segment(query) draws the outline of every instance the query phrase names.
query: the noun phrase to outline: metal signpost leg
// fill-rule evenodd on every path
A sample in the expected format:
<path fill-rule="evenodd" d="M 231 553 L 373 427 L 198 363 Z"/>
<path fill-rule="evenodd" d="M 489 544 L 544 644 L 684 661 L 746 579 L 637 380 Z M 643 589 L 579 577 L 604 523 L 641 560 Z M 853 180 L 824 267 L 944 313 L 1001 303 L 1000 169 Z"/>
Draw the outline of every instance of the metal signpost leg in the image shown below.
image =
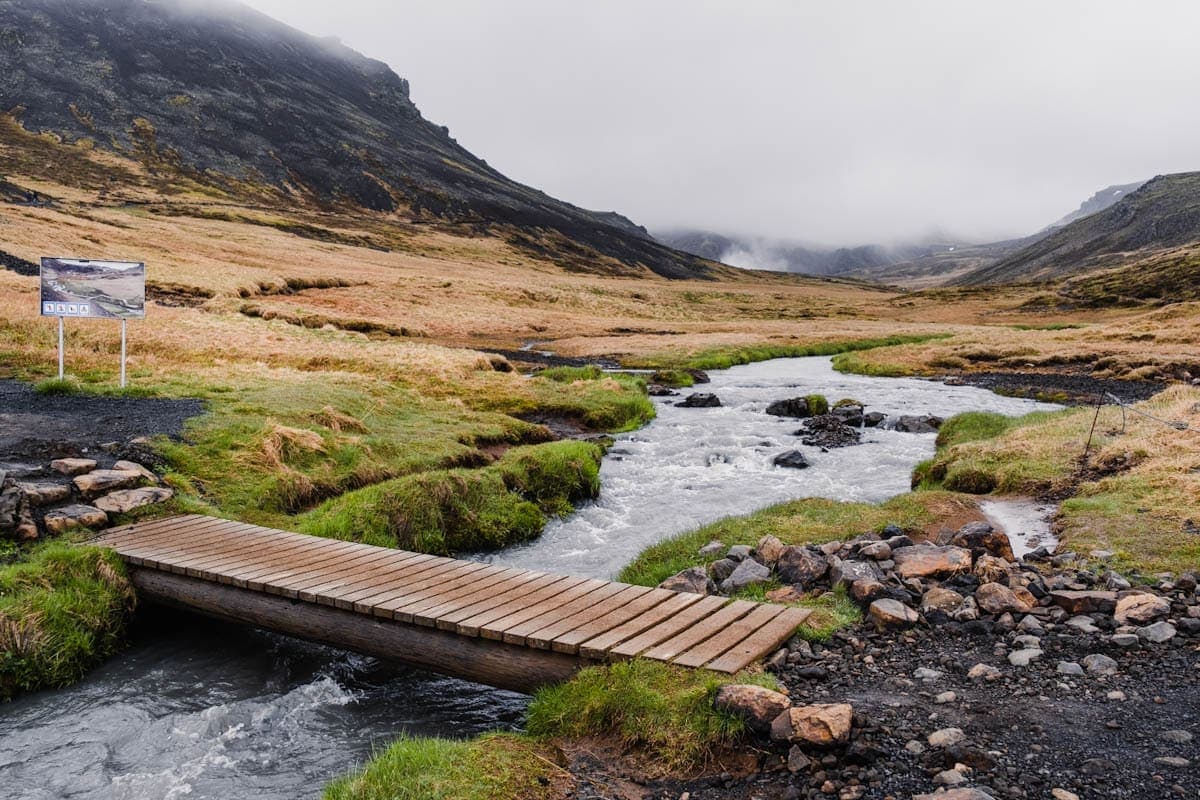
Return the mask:
<path fill-rule="evenodd" d="M 60 315 L 58 318 L 58 379 L 61 381 L 64 377 L 64 318 Z"/>
<path fill-rule="evenodd" d="M 121 352 L 120 375 L 120 388 L 126 388 L 126 341 L 127 319 L 121 318 Z"/>

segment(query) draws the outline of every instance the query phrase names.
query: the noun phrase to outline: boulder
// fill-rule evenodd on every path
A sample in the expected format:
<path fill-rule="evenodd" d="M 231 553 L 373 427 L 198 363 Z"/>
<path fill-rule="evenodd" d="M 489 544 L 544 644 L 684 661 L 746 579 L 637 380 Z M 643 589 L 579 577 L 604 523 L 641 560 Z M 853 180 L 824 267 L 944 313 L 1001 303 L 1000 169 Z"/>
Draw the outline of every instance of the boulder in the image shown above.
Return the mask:
<path fill-rule="evenodd" d="M 827 409 L 827 403 L 817 399 L 815 395 L 810 403 L 810 398 L 805 396 L 785 399 L 773 402 L 766 409 L 767 414 L 775 416 L 798 418 L 806 418 L 824 413 Z"/>
<path fill-rule="evenodd" d="M 51 460 L 50 465 L 51 469 L 64 475 L 73 476 L 89 472 L 97 467 L 97 463 L 94 459 L 80 458 L 62 458 Z"/>
<path fill-rule="evenodd" d="M 1161 621 L 1137 629 L 1137 634 L 1142 640 L 1157 644 L 1163 643 L 1175 637 L 1177 633 L 1177 629 L 1171 624 L 1165 621 Z"/>
<path fill-rule="evenodd" d="M 708 568 L 711 576 L 714 581 L 719 584 L 729 577 L 735 570 L 739 562 L 728 558 L 722 558 L 711 563 Z"/>
<path fill-rule="evenodd" d="M 942 419 L 931 415 L 920 416 L 904 415 L 898 419 L 894 429 L 900 432 L 911 433 L 934 433 L 939 429 L 943 421 Z"/>
<path fill-rule="evenodd" d="M 24 494 L 29 507 L 41 507 L 60 502 L 69 498 L 72 491 L 68 485 L 52 483 L 18 483 L 17 488 Z"/>
<path fill-rule="evenodd" d="M 771 535 L 766 535 L 759 540 L 755 548 L 755 552 L 761 562 L 767 565 L 774 565 L 782 554 L 786 547 L 782 541 L 776 537 Z"/>
<path fill-rule="evenodd" d="M 972 567 L 972 558 L 969 550 L 953 546 L 914 545 L 893 550 L 892 557 L 896 564 L 896 572 L 903 578 L 945 577 L 963 572 L 969 572 Z"/>
<path fill-rule="evenodd" d="M 880 581 L 870 578 L 855 580 L 850 587 L 850 594 L 853 599 L 861 605 L 868 604 L 873 601 L 880 598 L 886 594 L 888 590 L 886 586 Z"/>
<path fill-rule="evenodd" d="M 1015 613 L 1026 613 L 1036 604 L 1019 597 L 1014 591 L 999 583 L 992 582 L 983 584 L 976 590 L 975 599 L 980 609 L 989 614 L 998 615 L 1006 612 Z"/>
<path fill-rule="evenodd" d="M 751 558 L 747 558 L 739 563 L 730 576 L 721 583 L 721 589 L 723 593 L 729 594 L 748 586 L 765 583 L 771 579 L 771 571 L 765 566 Z"/>
<path fill-rule="evenodd" d="M 869 428 L 875 428 L 882 424 L 886 419 L 886 415 L 880 412 L 868 412 L 863 415 L 863 426 Z"/>
<path fill-rule="evenodd" d="M 919 619 L 917 612 L 897 600 L 891 599 L 882 599 L 873 601 L 869 606 L 867 615 L 877 629 L 882 630 L 888 628 L 907 627 L 917 623 Z"/>
<path fill-rule="evenodd" d="M 928 735 L 927 740 L 929 746 L 936 748 L 945 748 L 954 746 L 962 743 L 967 739 L 964 731 L 959 728 L 953 727 L 938 730 Z"/>
<path fill-rule="evenodd" d="M 875 580 L 881 580 L 883 574 L 874 561 L 866 561 L 834 559 L 830 566 L 830 581 L 833 588 L 844 586 L 848 588 L 857 581 L 866 579 Z"/>
<path fill-rule="evenodd" d="M 852 402 L 839 401 L 831 410 L 831 414 L 836 417 L 845 424 L 854 427 L 861 427 L 863 424 L 864 412 L 864 407 L 860 404 Z"/>
<path fill-rule="evenodd" d="M 775 570 L 781 580 L 787 583 L 810 586 L 824 576 L 829 571 L 829 564 L 825 556 L 806 547 L 800 546 L 786 546 L 776 559 Z"/>
<path fill-rule="evenodd" d="M 761 734 L 769 734 L 774 721 L 791 706 L 791 701 L 786 695 L 760 686 L 740 684 L 729 684 L 719 688 L 714 703 L 716 708 L 743 719 L 751 730 Z"/>
<path fill-rule="evenodd" d="M 708 595 L 709 594 L 716 594 L 716 587 L 703 567 L 690 567 L 666 579 L 659 584 L 659 588 L 677 592 L 684 592 Z"/>
<path fill-rule="evenodd" d="M 921 612 L 934 611 L 940 611 L 950 615 L 961 606 L 964 597 L 951 589 L 936 586 L 926 591 L 921 599 L 920 606 Z"/>
<path fill-rule="evenodd" d="M 795 433 L 801 437 L 801 444 L 829 449 L 838 448 L 859 444 L 861 435 L 858 429 L 849 425 L 839 417 L 833 414 L 817 415 L 805 420 L 801 429 Z"/>
<path fill-rule="evenodd" d="M 646 388 L 647 394 L 652 397 L 658 397 L 677 396 L 678 392 L 664 385 L 655 383 L 649 383 Z"/>
<path fill-rule="evenodd" d="M 129 460 L 119 460 L 114 463 L 112 469 L 122 471 L 137 472 L 144 478 L 150 481 L 157 482 L 158 478 L 156 474 L 143 465 L 137 462 Z"/>
<path fill-rule="evenodd" d="M 714 394 L 710 393 L 693 393 L 680 402 L 676 404 L 678 407 L 689 408 L 703 408 L 720 407 L 722 404 L 719 398 Z"/>
<path fill-rule="evenodd" d="M 971 550 L 976 557 L 987 554 L 1012 562 L 1015 558 L 1009 538 L 1004 532 L 995 530 L 991 525 L 985 522 L 972 522 L 959 529 L 948 543 Z"/>
<path fill-rule="evenodd" d="M 1009 663 L 1014 666 L 1025 667 L 1034 661 L 1040 659 L 1044 652 L 1039 648 L 1030 647 L 1011 652 L 1008 656 Z"/>
<path fill-rule="evenodd" d="M 804 469 L 810 466 L 809 462 L 801 451 L 793 449 L 776 455 L 773 460 L 773 465 L 781 467 L 799 469 Z"/>
<path fill-rule="evenodd" d="M 164 502 L 172 498 L 174 493 L 171 489 L 158 487 L 146 487 L 114 491 L 94 501 L 95 507 L 109 513 L 125 513 L 143 506 Z"/>
<path fill-rule="evenodd" d="M 1009 561 L 989 554 L 983 554 L 977 558 L 973 572 L 982 582 L 1000 582 L 1006 579 L 1012 567 Z"/>
<path fill-rule="evenodd" d="M 1117 599 L 1115 592 L 1107 591 L 1098 591 L 1059 590 L 1050 592 L 1051 602 L 1073 615 L 1095 613 L 1111 613 L 1115 610 Z"/>
<path fill-rule="evenodd" d="M 815 704 L 788 708 L 773 721 L 771 728 L 771 738 L 780 741 L 826 746 L 845 743 L 849 741 L 853 719 L 853 708 L 848 704 Z"/>
<path fill-rule="evenodd" d="M 80 528 L 96 529 L 104 527 L 108 522 L 107 514 L 103 511 L 91 506 L 75 504 L 48 511 L 43 519 L 47 531 L 53 534 L 60 534 Z"/>
<path fill-rule="evenodd" d="M 1111 675 L 1116 674 L 1118 666 L 1117 662 L 1113 659 L 1103 654 L 1091 654 L 1082 658 L 1082 665 L 1091 675 Z"/>
<path fill-rule="evenodd" d="M 738 562 L 750 557 L 753 551 L 751 546 L 743 544 L 730 546 L 726 554 L 726 558 Z"/>
<path fill-rule="evenodd" d="M 99 469 L 88 473 L 76 476 L 73 480 L 74 485 L 83 497 L 88 499 L 117 490 L 136 487 L 143 479 L 143 475 L 137 471 L 129 470 Z"/>
<path fill-rule="evenodd" d="M 860 548 L 859 552 L 860 556 L 877 561 L 887 560 L 891 558 L 892 550 L 891 546 L 887 542 L 880 541 L 868 543 Z"/>
<path fill-rule="evenodd" d="M 1121 598 L 1117 601 L 1114 612 L 1114 617 L 1119 624 L 1143 626 L 1165 617 L 1170 613 L 1171 608 L 1170 604 L 1166 599 L 1147 593 L 1135 593 Z"/>

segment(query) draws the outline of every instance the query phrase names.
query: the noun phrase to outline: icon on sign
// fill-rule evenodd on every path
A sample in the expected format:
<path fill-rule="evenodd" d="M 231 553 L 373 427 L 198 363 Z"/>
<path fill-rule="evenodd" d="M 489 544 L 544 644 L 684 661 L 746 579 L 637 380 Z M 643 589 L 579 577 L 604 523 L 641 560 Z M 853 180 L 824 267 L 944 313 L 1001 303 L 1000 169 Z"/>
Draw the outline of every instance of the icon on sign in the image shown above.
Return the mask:
<path fill-rule="evenodd" d="M 56 306 L 56 313 L 61 314 L 66 314 L 66 305 L 62 303 L 58 303 Z"/>
<path fill-rule="evenodd" d="M 85 315 L 85 316 L 90 314 L 90 308 L 89 304 L 80 304 L 78 308 L 80 315 Z"/>
<path fill-rule="evenodd" d="M 76 314 L 78 310 L 76 304 L 67 304 L 67 314 Z"/>
<path fill-rule="evenodd" d="M 55 309 L 54 303 L 51 302 L 43 304 L 43 313 L 48 314 L 53 314 Z"/>

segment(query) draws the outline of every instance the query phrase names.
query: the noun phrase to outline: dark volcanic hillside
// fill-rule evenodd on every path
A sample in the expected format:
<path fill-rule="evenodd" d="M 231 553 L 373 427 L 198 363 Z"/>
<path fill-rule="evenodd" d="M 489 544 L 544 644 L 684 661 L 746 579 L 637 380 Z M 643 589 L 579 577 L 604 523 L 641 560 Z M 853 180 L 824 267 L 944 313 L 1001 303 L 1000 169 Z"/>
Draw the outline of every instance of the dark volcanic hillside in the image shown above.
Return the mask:
<path fill-rule="evenodd" d="M 0 112 L 11 112 L 28 131 L 52 131 L 68 141 L 85 139 L 135 157 L 159 170 L 175 168 L 195 179 L 233 177 L 251 186 L 275 187 L 288 202 L 351 203 L 372 210 L 473 225 L 500 225 L 513 242 L 536 249 L 564 253 L 580 264 L 596 253 L 670 277 L 704 277 L 713 265 L 655 242 L 644 230 L 618 214 L 585 211 L 509 179 L 457 144 L 445 129 L 423 118 L 409 96 L 408 83 L 383 64 L 333 42 L 310 37 L 241 5 L 185 0 L 0 0 Z"/>
<path fill-rule="evenodd" d="M 1116 256 L 1141 251 L 1159 251 L 1200 241 L 1200 173 L 1178 173 L 1154 178 L 1107 209 L 1075 221 L 991 265 L 969 273 L 955 282 L 965 285 L 993 284 L 1056 279 L 1093 269 L 1112 265 Z"/>

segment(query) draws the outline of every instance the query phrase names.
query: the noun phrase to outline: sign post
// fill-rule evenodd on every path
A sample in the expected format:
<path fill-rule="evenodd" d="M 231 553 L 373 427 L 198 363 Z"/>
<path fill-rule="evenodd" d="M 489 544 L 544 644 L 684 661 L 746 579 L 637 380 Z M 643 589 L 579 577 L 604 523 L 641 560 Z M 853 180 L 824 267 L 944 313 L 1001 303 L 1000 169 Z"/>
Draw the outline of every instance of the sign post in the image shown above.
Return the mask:
<path fill-rule="evenodd" d="M 141 262 L 127 262 L 56 258 L 41 258 L 41 315 L 58 317 L 58 372 L 60 381 L 65 375 L 64 338 L 64 318 L 71 317 L 119 319 L 121 323 L 120 386 L 126 387 L 127 319 L 142 319 L 145 315 L 145 264 Z"/>

